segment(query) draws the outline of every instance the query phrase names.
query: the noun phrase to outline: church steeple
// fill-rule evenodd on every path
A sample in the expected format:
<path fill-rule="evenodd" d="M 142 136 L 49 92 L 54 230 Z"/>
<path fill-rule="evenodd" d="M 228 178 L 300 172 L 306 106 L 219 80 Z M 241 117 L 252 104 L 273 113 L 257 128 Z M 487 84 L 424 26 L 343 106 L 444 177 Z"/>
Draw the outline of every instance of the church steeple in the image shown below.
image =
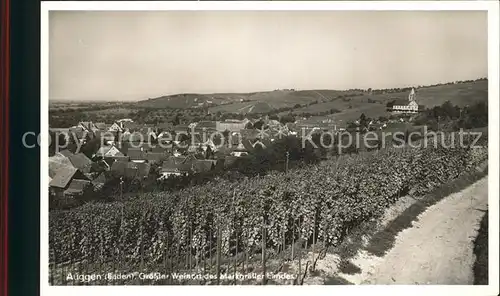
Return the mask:
<path fill-rule="evenodd" d="M 415 101 L 415 93 L 414 88 L 412 88 L 408 97 L 409 102 Z"/>

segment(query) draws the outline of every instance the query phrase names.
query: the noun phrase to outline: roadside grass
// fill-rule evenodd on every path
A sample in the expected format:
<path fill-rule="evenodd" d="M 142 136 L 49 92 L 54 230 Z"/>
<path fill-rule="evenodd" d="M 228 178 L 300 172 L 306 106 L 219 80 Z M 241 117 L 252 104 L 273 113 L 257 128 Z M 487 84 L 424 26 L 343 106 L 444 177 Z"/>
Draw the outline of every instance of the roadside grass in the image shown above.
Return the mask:
<path fill-rule="evenodd" d="M 418 199 L 400 215 L 386 226 L 383 230 L 376 232 L 370 240 L 366 249 L 370 254 L 381 257 L 394 246 L 395 240 L 398 233 L 405 229 L 412 227 L 412 223 L 418 220 L 418 216 L 431 206 L 437 203 L 451 194 L 461 191 L 488 174 L 488 168 L 486 167 L 483 169 L 474 171 L 468 174 L 462 176 L 448 183 L 438 187 L 429 193 Z"/>
<path fill-rule="evenodd" d="M 480 223 L 480 228 L 477 236 L 474 242 L 474 253 L 476 256 L 476 260 L 474 264 L 473 270 L 474 274 L 474 285 L 488 285 L 488 212 L 487 210 Z"/>

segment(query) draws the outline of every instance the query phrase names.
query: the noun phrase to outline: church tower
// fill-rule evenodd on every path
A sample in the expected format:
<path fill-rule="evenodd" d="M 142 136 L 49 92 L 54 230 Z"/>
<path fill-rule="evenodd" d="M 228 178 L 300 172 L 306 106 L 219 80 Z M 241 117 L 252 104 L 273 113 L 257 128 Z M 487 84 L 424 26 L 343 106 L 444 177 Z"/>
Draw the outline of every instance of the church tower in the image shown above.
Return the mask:
<path fill-rule="evenodd" d="M 416 100 L 415 97 L 415 93 L 414 88 L 412 88 L 410 93 L 408 97 L 409 102 L 414 102 Z"/>

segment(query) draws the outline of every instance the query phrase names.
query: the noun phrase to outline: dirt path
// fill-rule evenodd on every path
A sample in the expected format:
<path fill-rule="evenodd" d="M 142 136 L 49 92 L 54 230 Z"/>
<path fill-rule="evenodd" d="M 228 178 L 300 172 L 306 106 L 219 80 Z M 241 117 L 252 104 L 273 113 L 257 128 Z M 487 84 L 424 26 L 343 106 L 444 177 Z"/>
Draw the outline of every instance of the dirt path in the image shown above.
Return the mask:
<path fill-rule="evenodd" d="M 354 283 L 365 284 L 451 284 L 472 285 L 474 281 L 473 268 L 475 257 L 473 253 L 473 243 L 478 231 L 480 222 L 488 203 L 488 178 L 485 177 L 462 191 L 451 195 L 422 213 L 412 227 L 403 231 L 397 236 L 395 245 L 384 257 L 376 259 L 372 256 L 359 256 L 355 263 L 363 270 L 360 274 L 343 277 Z"/>

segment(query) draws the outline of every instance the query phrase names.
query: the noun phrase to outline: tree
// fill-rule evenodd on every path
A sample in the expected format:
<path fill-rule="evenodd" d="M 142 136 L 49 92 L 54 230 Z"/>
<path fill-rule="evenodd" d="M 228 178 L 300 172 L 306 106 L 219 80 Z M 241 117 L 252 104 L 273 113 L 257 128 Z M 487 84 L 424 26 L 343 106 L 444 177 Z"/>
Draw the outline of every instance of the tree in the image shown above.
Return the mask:
<path fill-rule="evenodd" d="M 359 122 L 361 128 L 366 128 L 368 125 L 369 120 L 363 112 L 360 116 L 359 121 Z"/>
<path fill-rule="evenodd" d="M 89 158 L 92 159 L 92 158 L 99 149 L 100 147 L 101 141 L 99 137 L 94 137 L 94 138 L 88 141 L 82 146 L 81 151 L 84 154 Z"/>
<path fill-rule="evenodd" d="M 272 120 L 279 120 L 279 118 L 277 114 L 271 114 L 270 116 L 269 114 L 269 119 Z"/>
<path fill-rule="evenodd" d="M 210 146 L 207 146 L 205 153 L 205 158 L 208 159 L 212 159 L 214 154 Z"/>
<path fill-rule="evenodd" d="M 254 127 L 254 125 L 250 122 L 249 122 L 245 125 L 245 129 L 253 129 Z"/>
<path fill-rule="evenodd" d="M 180 117 L 181 117 L 180 113 L 177 113 L 174 118 L 172 122 L 174 126 L 175 125 L 179 125 L 180 123 Z"/>
<path fill-rule="evenodd" d="M 261 120 L 260 120 L 256 122 L 255 122 L 253 126 L 254 126 L 254 129 L 260 129 L 258 130 L 262 129 L 262 128 L 264 124 L 265 123 Z"/>
<path fill-rule="evenodd" d="M 69 136 L 68 142 L 67 149 L 73 153 L 77 152 L 78 146 L 76 142 L 78 140 L 76 134 L 74 133 L 70 133 Z"/>
<path fill-rule="evenodd" d="M 295 118 L 292 114 L 289 114 L 285 115 L 280 118 L 280 122 L 283 124 L 285 124 L 289 122 L 293 123 L 294 121 L 295 123 Z"/>

